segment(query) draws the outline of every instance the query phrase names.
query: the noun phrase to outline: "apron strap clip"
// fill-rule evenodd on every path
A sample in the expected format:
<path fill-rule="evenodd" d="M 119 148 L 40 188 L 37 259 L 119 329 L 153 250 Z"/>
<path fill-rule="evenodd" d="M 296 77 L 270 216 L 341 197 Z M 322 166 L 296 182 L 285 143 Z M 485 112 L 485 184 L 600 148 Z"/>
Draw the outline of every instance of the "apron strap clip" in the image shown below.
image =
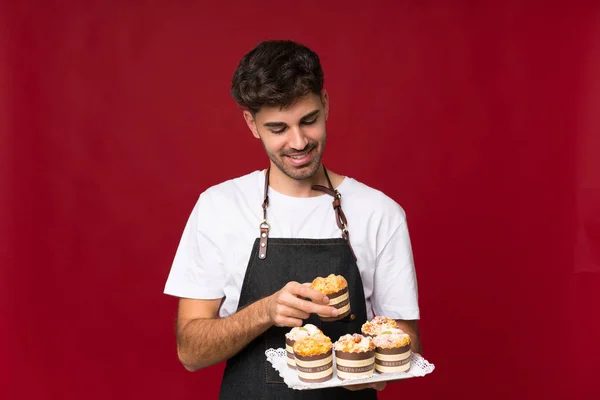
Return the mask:
<path fill-rule="evenodd" d="M 265 259 L 266 257 L 267 246 L 268 238 L 268 234 L 270 229 L 270 225 L 268 224 L 266 220 L 263 220 L 259 226 L 260 230 L 259 251 L 259 258 L 261 259 Z"/>

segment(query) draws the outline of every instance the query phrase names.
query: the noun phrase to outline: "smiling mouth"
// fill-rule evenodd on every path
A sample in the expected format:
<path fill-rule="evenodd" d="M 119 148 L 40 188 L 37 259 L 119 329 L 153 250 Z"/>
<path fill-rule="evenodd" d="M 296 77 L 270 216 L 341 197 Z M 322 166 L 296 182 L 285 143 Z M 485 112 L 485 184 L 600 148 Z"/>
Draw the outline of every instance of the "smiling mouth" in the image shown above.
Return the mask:
<path fill-rule="evenodd" d="M 300 159 L 303 158 L 312 152 L 316 147 L 317 146 L 312 146 L 307 150 L 301 153 L 287 154 L 285 156 L 296 159 Z"/>
<path fill-rule="evenodd" d="M 307 151 L 300 154 L 289 154 L 285 156 L 289 158 L 289 159 L 292 164 L 296 166 L 300 166 L 309 163 L 312 158 L 313 151 L 316 147 L 313 147 Z"/>
<path fill-rule="evenodd" d="M 301 155 L 287 156 L 293 159 L 294 159 L 298 160 L 303 158 L 309 153 L 306 153 Z"/>

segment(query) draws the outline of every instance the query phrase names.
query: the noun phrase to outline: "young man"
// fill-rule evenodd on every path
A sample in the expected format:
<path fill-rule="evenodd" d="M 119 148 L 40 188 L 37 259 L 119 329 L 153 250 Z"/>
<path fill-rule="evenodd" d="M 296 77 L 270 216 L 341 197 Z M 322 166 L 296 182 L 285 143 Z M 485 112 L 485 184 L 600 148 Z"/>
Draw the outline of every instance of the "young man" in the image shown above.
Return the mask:
<path fill-rule="evenodd" d="M 261 44 L 244 56 L 234 74 L 231 91 L 252 134 L 260 140 L 270 160 L 269 168 L 227 181 L 208 189 L 201 194 L 187 223 L 166 284 L 165 293 L 179 297 L 177 332 L 178 356 L 187 370 L 193 371 L 227 360 L 220 393 L 220 399 L 376 399 L 375 389 L 383 390 L 385 383 L 318 390 L 295 391 L 287 388 L 277 372 L 265 358 L 267 348 L 285 348 L 285 332 L 309 322 L 319 326 L 334 342 L 345 333 L 360 333 L 362 324 L 377 314 L 396 319 L 402 329 L 411 335 L 413 350 L 419 352 L 417 284 L 405 214 L 400 206 L 384 194 L 349 177 L 327 170 L 321 162 L 326 140 L 326 124 L 329 108 L 329 95 L 323 88 L 323 74 L 318 56 L 307 47 L 288 41 L 268 41 Z M 347 279 L 352 313 L 340 322 L 321 322 L 316 314 L 338 316 L 326 297 L 303 284 L 330 274 L 342 275 Z"/>

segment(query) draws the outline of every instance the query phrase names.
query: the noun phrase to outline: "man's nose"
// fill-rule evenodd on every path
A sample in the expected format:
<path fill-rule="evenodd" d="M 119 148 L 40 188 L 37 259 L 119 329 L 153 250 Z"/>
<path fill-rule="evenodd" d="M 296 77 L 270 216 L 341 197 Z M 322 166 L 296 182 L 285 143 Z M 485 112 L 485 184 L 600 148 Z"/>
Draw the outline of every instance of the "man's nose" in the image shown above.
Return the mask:
<path fill-rule="evenodd" d="M 299 127 L 295 127 L 290 130 L 289 145 L 292 148 L 296 150 L 301 151 L 305 148 L 308 143 L 308 139 L 307 138 Z"/>

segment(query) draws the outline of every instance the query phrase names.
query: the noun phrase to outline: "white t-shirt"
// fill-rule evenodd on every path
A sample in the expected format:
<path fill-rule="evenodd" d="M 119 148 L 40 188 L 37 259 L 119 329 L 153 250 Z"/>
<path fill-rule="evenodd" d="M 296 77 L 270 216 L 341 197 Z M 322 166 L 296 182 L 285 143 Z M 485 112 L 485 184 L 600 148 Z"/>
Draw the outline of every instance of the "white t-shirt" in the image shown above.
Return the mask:
<path fill-rule="evenodd" d="M 262 220 L 262 205 L 264 193 L 264 171 L 255 171 L 249 174 L 215 185 L 201 194 L 187 222 L 166 283 L 164 293 L 179 297 L 197 299 L 225 299 L 219 311 L 221 318 L 236 313 L 242 285 L 254 241 L 259 236 L 259 225 Z M 404 210 L 387 195 L 346 176 L 337 189 L 341 194 L 341 204 L 348 221 L 350 242 L 358 260 L 357 264 L 363 284 L 368 318 L 381 315 L 396 319 L 419 319 L 417 280 Z M 337 225 L 331 196 L 327 194 L 309 198 L 296 198 L 281 194 L 269 187 L 269 205 L 267 211 L 267 220 L 271 227 L 269 238 L 302 238 L 313 239 L 340 238 L 341 232 Z"/>

